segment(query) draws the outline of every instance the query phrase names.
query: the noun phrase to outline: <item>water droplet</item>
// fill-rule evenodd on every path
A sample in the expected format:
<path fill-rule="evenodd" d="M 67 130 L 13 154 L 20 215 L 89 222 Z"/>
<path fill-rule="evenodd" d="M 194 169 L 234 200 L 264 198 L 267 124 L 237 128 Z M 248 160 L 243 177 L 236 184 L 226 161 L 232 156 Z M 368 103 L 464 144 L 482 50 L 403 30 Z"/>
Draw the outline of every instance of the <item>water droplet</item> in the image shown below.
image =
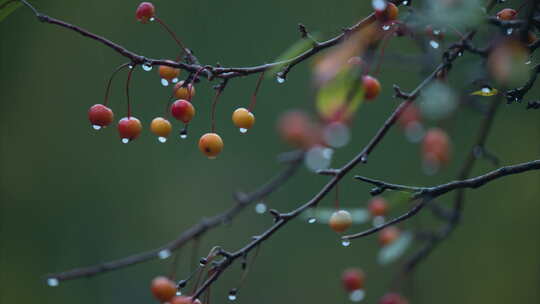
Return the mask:
<path fill-rule="evenodd" d="M 463 52 L 461 51 L 459 51 L 457 55 L 459 57 L 463 56 Z"/>
<path fill-rule="evenodd" d="M 151 17 L 149 20 L 149 21 L 154 22 L 155 21 L 155 17 Z"/>
<path fill-rule="evenodd" d="M 126 144 L 130 142 L 129 138 L 123 138 L 121 139 L 122 143 Z"/>
<path fill-rule="evenodd" d="M 235 301 L 237 298 L 237 296 L 233 294 L 229 294 L 228 297 L 229 300 L 231 301 Z"/>
<path fill-rule="evenodd" d="M 528 61 L 524 63 L 527 65 L 531 64 L 531 60 L 528 60 Z"/>
<path fill-rule="evenodd" d="M 161 82 L 162 86 L 168 86 L 169 84 L 168 80 L 163 78 L 162 77 Z"/>
<path fill-rule="evenodd" d="M 509 28 L 506 30 L 506 34 L 508 35 L 511 35 L 513 32 L 513 28 Z"/>
<path fill-rule="evenodd" d="M 437 41 L 431 40 L 429 43 L 432 48 L 437 49 L 438 49 L 440 45 L 439 44 Z"/>
<path fill-rule="evenodd" d="M 372 0 L 372 5 L 375 10 L 382 11 L 386 9 L 387 5 L 386 1 L 384 0 Z"/>
<path fill-rule="evenodd" d="M 382 26 L 382 29 L 385 31 L 389 30 L 391 27 L 391 25 L 386 24 Z"/>
<path fill-rule="evenodd" d="M 167 138 L 165 137 L 160 136 L 159 138 L 158 136 L 158 141 L 161 143 L 165 143 L 167 140 Z"/>
<path fill-rule="evenodd" d="M 313 224 L 317 222 L 317 219 L 314 217 L 309 217 L 311 218 L 307 218 L 309 219 L 307 220 L 309 224 Z"/>
<path fill-rule="evenodd" d="M 368 158 L 366 157 L 368 156 L 364 155 L 360 158 L 360 161 L 363 163 L 367 163 Z"/>
<path fill-rule="evenodd" d="M 239 128 L 240 133 L 244 133 L 242 134 L 247 133 L 248 129 L 244 128 Z"/>
<path fill-rule="evenodd" d="M 100 130 L 102 127 L 103 126 L 97 125 L 92 125 L 92 128 L 95 130 Z"/>
<path fill-rule="evenodd" d="M 439 35 L 441 32 L 441 30 L 437 29 L 435 29 L 431 32 L 435 35 Z"/>
<path fill-rule="evenodd" d="M 143 70 L 146 71 L 151 71 L 152 69 L 152 65 L 147 64 L 143 64 L 142 67 Z"/>
<path fill-rule="evenodd" d="M 175 78 L 172 79 L 172 83 L 176 83 L 180 80 L 179 79 L 175 77 Z"/>
<path fill-rule="evenodd" d="M 276 76 L 276 80 L 279 84 L 283 84 L 286 80 L 284 77 L 279 74 Z"/>
<path fill-rule="evenodd" d="M 181 140 L 182 139 L 186 139 L 187 138 L 187 134 L 183 133 L 181 134 L 180 135 Z"/>
<path fill-rule="evenodd" d="M 352 291 L 349 296 L 349 299 L 353 302 L 358 302 L 362 301 L 365 297 L 365 291 L 362 289 L 359 289 Z"/>
<path fill-rule="evenodd" d="M 171 256 L 171 251 L 168 249 L 164 249 L 160 251 L 159 250 L 158 257 L 161 259 L 166 259 Z"/>
<path fill-rule="evenodd" d="M 55 278 L 48 278 L 47 281 L 47 285 L 51 287 L 55 287 L 59 285 L 59 280 Z"/>
<path fill-rule="evenodd" d="M 181 291 L 178 290 L 176 293 L 176 296 L 181 296 L 182 295 Z"/>
<path fill-rule="evenodd" d="M 351 243 L 350 240 L 346 239 L 344 240 L 342 240 L 341 244 L 343 245 L 341 246 L 348 247 L 349 247 Z"/>
<path fill-rule="evenodd" d="M 255 209 L 256 213 L 261 214 L 265 213 L 267 209 L 267 207 L 265 203 L 261 202 L 257 204 L 256 203 Z"/>
<path fill-rule="evenodd" d="M 378 227 L 384 224 L 385 223 L 385 219 L 384 216 L 375 216 L 372 220 L 372 224 L 374 227 Z"/>
<path fill-rule="evenodd" d="M 131 65 L 128 65 L 129 70 L 130 69 L 133 69 L 134 66 L 130 64 Z"/>

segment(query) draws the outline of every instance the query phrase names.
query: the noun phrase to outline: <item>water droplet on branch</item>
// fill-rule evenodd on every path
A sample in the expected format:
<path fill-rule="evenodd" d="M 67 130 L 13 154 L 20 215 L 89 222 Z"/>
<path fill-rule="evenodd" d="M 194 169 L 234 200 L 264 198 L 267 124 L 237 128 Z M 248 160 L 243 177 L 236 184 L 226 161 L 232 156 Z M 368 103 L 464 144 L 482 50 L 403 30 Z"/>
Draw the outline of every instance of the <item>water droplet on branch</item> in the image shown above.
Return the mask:
<path fill-rule="evenodd" d="M 167 142 L 167 138 L 165 137 L 160 136 L 159 138 L 158 136 L 158 141 L 161 143 L 166 143 Z"/>
<path fill-rule="evenodd" d="M 92 128 L 95 130 L 100 130 L 102 127 L 98 125 L 92 125 Z"/>
<path fill-rule="evenodd" d="M 169 84 L 168 80 L 163 78 L 162 77 L 161 82 L 162 86 L 168 86 Z"/>
<path fill-rule="evenodd" d="M 166 259 L 171 256 L 171 251 L 168 249 L 164 249 L 160 251 L 159 250 L 158 257 L 161 259 Z"/>
<path fill-rule="evenodd" d="M 239 132 L 243 134 L 247 133 L 248 129 L 244 128 L 239 128 Z"/>
<path fill-rule="evenodd" d="M 152 65 L 147 64 L 143 64 L 142 67 L 143 70 L 146 71 L 151 71 L 153 67 L 152 66 Z"/>
<path fill-rule="evenodd" d="M 131 141 L 127 138 L 122 138 L 121 141 L 122 143 L 126 144 L 130 142 Z"/>

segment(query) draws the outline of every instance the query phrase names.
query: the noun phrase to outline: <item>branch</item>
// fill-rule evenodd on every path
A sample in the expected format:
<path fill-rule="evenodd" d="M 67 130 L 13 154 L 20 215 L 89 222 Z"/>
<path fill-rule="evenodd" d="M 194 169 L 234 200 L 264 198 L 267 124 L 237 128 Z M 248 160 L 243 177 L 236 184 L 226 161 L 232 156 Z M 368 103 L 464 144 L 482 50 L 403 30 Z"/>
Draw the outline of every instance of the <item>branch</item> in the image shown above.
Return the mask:
<path fill-rule="evenodd" d="M 241 193 L 235 193 L 236 204 L 225 212 L 214 216 L 210 218 L 204 218 L 178 236 L 178 238 L 158 248 L 145 252 L 140 253 L 116 260 L 89 267 L 78 268 L 59 273 L 46 275 L 46 279 L 55 279 L 59 281 L 64 281 L 84 277 L 90 277 L 136 264 L 158 258 L 162 252 L 171 252 L 180 248 L 188 242 L 199 237 L 209 230 L 228 222 L 244 209 L 245 207 L 266 197 L 278 189 L 296 173 L 302 162 L 304 154 L 298 150 L 293 152 L 289 152 L 284 156 L 289 164 L 287 168 L 268 182 L 249 194 Z"/>
<path fill-rule="evenodd" d="M 425 205 L 429 201 L 446 193 L 457 189 L 470 188 L 474 189 L 482 186 L 492 181 L 505 176 L 516 174 L 533 170 L 540 170 L 540 159 L 516 165 L 503 167 L 498 169 L 477 177 L 463 180 L 455 181 L 433 187 L 419 187 L 399 186 L 407 190 L 418 189 L 417 193 L 413 196 L 412 200 L 421 200 L 415 206 L 404 214 L 396 218 L 381 225 L 359 233 L 343 236 L 342 239 L 347 240 L 355 239 L 369 235 L 379 231 L 387 227 L 412 217 L 418 213 Z M 389 188 L 396 186 L 396 185 L 380 181 L 376 181 L 376 183 Z M 368 179 L 370 184 L 375 180 Z"/>

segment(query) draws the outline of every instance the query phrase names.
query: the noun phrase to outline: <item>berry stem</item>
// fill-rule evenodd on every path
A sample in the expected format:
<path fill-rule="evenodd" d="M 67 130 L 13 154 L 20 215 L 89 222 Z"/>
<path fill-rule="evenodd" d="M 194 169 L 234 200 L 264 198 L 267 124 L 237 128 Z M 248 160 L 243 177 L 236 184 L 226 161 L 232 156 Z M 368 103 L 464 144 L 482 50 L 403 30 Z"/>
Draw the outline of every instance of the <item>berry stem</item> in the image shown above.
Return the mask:
<path fill-rule="evenodd" d="M 184 82 L 182 86 L 187 88 L 188 92 L 188 101 L 192 102 L 191 101 L 192 97 L 192 91 L 194 87 L 195 82 L 199 75 L 202 71 L 209 68 L 208 66 L 203 66 L 197 70 L 193 76 L 189 85 L 187 84 L 187 80 Z"/>
<path fill-rule="evenodd" d="M 250 113 L 253 110 L 256 104 L 257 99 L 257 95 L 259 91 L 262 81 L 264 77 L 265 71 L 262 71 L 259 76 L 257 81 L 256 86 L 251 98 L 251 102 L 248 109 Z"/>
<path fill-rule="evenodd" d="M 379 74 L 384 57 L 385 53 L 385 50 L 390 40 L 392 34 L 396 32 L 397 27 L 393 27 L 390 31 L 388 31 L 383 39 L 383 45 L 382 45 L 380 54 L 378 60 L 376 69 L 374 75 L 376 76 Z"/>
<path fill-rule="evenodd" d="M 336 183 L 335 188 L 335 206 L 336 210 L 339 210 L 339 183 Z"/>
<path fill-rule="evenodd" d="M 128 120 L 131 116 L 131 107 L 129 90 L 131 78 L 134 68 L 135 70 L 136 65 L 132 65 L 128 73 L 126 83 L 126 88 L 127 106 L 127 114 Z"/>
<path fill-rule="evenodd" d="M 156 17 L 154 17 L 157 22 L 167 31 L 180 48 L 181 48 L 182 52 L 189 56 L 190 56 L 190 53 L 181 41 L 176 35 L 160 18 Z"/>
<path fill-rule="evenodd" d="M 215 115 L 217 103 L 221 94 L 225 87 L 227 83 L 227 80 L 225 80 L 225 81 L 218 85 L 218 86 L 216 89 L 216 94 L 213 101 L 212 105 L 211 114 L 211 127 L 212 133 L 215 133 L 215 124 L 216 126 L 215 119 Z"/>
<path fill-rule="evenodd" d="M 107 85 L 104 100 L 104 105 L 107 106 L 109 98 L 110 90 L 113 79 L 118 72 L 130 64 L 131 63 L 124 63 L 115 69 L 109 79 Z"/>

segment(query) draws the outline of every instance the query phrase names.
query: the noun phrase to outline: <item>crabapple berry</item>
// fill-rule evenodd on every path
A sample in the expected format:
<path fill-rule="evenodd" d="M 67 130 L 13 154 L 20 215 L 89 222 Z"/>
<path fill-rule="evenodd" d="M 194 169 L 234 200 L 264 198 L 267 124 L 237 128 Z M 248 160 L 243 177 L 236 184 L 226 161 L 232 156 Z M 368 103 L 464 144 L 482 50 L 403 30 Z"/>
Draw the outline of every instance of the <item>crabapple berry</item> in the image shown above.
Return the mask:
<path fill-rule="evenodd" d="M 506 21 L 511 20 L 512 20 L 516 17 L 517 13 L 517 11 L 513 9 L 509 8 L 504 8 L 506 9 L 503 9 L 496 14 L 497 18 L 498 19 Z"/>
<path fill-rule="evenodd" d="M 169 81 L 175 79 L 173 78 L 177 78 L 180 73 L 180 69 L 175 68 L 165 65 L 160 65 L 159 68 L 159 73 L 160 77 Z"/>
<path fill-rule="evenodd" d="M 174 296 L 169 302 L 169 304 L 201 304 L 201 302 L 199 299 L 193 300 L 192 297 L 184 296 Z"/>
<path fill-rule="evenodd" d="M 351 292 L 360 289 L 362 289 L 364 285 L 365 276 L 363 271 L 359 269 L 348 269 L 343 272 L 343 273 L 341 278 L 343 286 L 346 291 Z"/>
<path fill-rule="evenodd" d="M 278 130 L 283 140 L 292 145 L 303 149 L 307 149 L 321 142 L 322 138 L 321 130 L 315 125 L 306 113 L 298 110 L 292 110 L 283 114 L 278 121 Z"/>
<path fill-rule="evenodd" d="M 397 122 L 402 128 L 406 129 L 409 125 L 413 123 L 418 122 L 421 120 L 421 116 L 420 111 L 418 107 L 411 103 L 405 108 L 399 117 Z"/>
<path fill-rule="evenodd" d="M 379 81 L 375 78 L 371 76 L 367 75 L 362 78 L 363 87 L 364 91 L 364 96 L 366 100 L 372 100 L 376 98 L 379 94 L 381 90 L 381 86 Z"/>
<path fill-rule="evenodd" d="M 155 8 L 153 4 L 149 2 L 143 2 L 141 3 L 140 3 L 136 10 L 136 19 L 142 23 L 146 23 L 152 19 L 155 15 Z"/>
<path fill-rule="evenodd" d="M 88 117 L 94 129 L 98 130 L 103 127 L 105 127 L 112 123 L 114 116 L 112 110 L 106 106 L 101 104 L 98 104 L 91 106 L 88 112 Z"/>
<path fill-rule="evenodd" d="M 392 226 L 390 226 L 383 229 L 379 232 L 379 242 L 381 246 L 385 246 L 393 242 L 398 238 L 400 234 L 400 230 L 396 227 Z"/>
<path fill-rule="evenodd" d="M 400 295 L 396 293 L 387 293 L 380 299 L 378 304 L 408 304 L 408 301 Z"/>
<path fill-rule="evenodd" d="M 189 101 L 180 99 L 174 102 L 171 106 L 171 113 L 176 119 L 180 120 L 185 123 L 189 123 L 195 115 L 195 109 L 191 103 Z"/>
<path fill-rule="evenodd" d="M 209 158 L 214 159 L 220 154 L 223 149 L 224 144 L 221 138 L 218 134 L 214 133 L 206 133 L 200 138 L 198 146 L 199 146 L 199 150 Z"/>
<path fill-rule="evenodd" d="M 446 132 L 441 129 L 437 128 L 432 128 L 427 131 L 423 139 L 422 144 L 422 156 L 424 160 L 430 162 L 434 162 L 437 164 L 444 164 L 448 162 L 450 157 L 450 140 Z"/>
<path fill-rule="evenodd" d="M 166 138 L 170 133 L 172 129 L 172 125 L 171 124 L 168 120 L 161 117 L 158 117 L 153 119 L 150 126 L 151 132 L 158 136 L 159 137 L 159 141 L 164 142 L 166 141 Z"/>
<path fill-rule="evenodd" d="M 240 128 L 241 132 L 251 128 L 254 124 L 255 122 L 255 118 L 253 114 L 248 110 L 244 108 L 238 108 L 233 112 L 232 119 L 233 122 L 236 127 Z"/>
<path fill-rule="evenodd" d="M 118 131 L 123 143 L 127 143 L 137 138 L 140 134 L 142 130 L 142 125 L 138 118 L 132 117 L 125 117 L 120 120 L 118 124 Z"/>
<path fill-rule="evenodd" d="M 329 220 L 329 225 L 331 229 L 339 233 L 346 231 L 347 229 L 351 227 L 352 223 L 352 217 L 350 213 L 348 211 L 344 210 L 338 210 L 332 214 Z"/>
<path fill-rule="evenodd" d="M 196 92 L 195 87 L 190 83 L 186 85 L 188 86 L 184 86 L 184 81 L 180 81 L 174 86 L 173 91 L 174 94 L 176 98 L 180 99 L 189 100 L 194 97 Z"/>
<path fill-rule="evenodd" d="M 381 10 L 375 9 L 375 15 L 378 20 L 382 22 L 392 21 L 398 18 L 399 11 L 398 7 L 394 4 L 390 2 L 387 2 L 385 8 Z"/>
<path fill-rule="evenodd" d="M 388 210 L 388 205 L 386 201 L 383 197 L 377 196 L 373 198 L 372 198 L 369 203 L 368 208 L 369 211 L 372 216 L 384 216 L 387 214 Z"/>
<path fill-rule="evenodd" d="M 158 276 L 152 280 L 151 285 L 151 291 L 156 299 L 162 302 L 166 302 L 172 299 L 176 294 L 176 286 L 174 282 L 167 278 L 162 276 Z"/>

